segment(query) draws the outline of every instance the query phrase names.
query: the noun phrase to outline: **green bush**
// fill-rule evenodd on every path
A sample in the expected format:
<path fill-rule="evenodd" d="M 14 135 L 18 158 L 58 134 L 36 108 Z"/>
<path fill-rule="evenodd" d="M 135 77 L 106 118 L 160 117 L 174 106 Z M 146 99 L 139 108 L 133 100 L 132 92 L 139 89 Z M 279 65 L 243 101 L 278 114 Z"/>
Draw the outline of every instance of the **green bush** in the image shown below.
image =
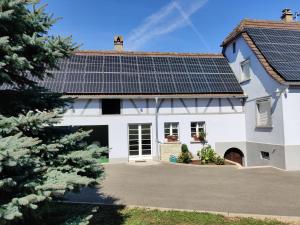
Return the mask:
<path fill-rule="evenodd" d="M 190 153 L 186 144 L 183 144 L 181 148 L 181 154 L 178 156 L 177 163 L 186 163 L 186 164 L 190 163 L 193 157 L 191 153 Z"/>
<path fill-rule="evenodd" d="M 209 145 L 206 146 L 205 146 L 199 151 L 198 151 L 197 155 L 198 155 L 200 159 L 203 164 L 212 163 L 214 163 L 218 165 L 224 165 L 225 161 L 221 156 L 217 155 L 217 154 L 213 148 Z"/>
<path fill-rule="evenodd" d="M 225 162 L 224 158 L 223 158 L 219 156 L 217 156 L 215 160 L 215 164 L 218 165 L 224 165 L 225 163 Z"/>
<path fill-rule="evenodd" d="M 208 146 L 204 146 L 200 151 L 199 150 L 197 154 L 200 158 L 201 162 L 205 164 L 208 163 L 214 163 L 216 158 L 216 154 L 214 150 L 215 149 L 212 149 L 210 145 L 206 145 Z"/>
<path fill-rule="evenodd" d="M 182 144 L 181 149 L 182 152 L 188 152 L 189 151 L 187 145 L 186 144 Z"/>

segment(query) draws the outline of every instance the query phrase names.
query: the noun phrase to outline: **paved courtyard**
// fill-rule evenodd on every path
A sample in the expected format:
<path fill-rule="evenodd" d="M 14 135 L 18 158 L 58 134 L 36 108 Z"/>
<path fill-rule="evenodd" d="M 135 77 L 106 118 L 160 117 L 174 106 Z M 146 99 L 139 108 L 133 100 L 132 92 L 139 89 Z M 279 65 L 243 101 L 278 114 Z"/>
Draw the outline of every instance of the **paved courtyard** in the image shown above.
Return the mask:
<path fill-rule="evenodd" d="M 106 172 L 106 176 L 100 188 L 98 189 L 84 189 L 80 195 L 76 194 L 69 195 L 70 199 L 75 201 L 108 203 L 157 207 L 226 212 L 235 213 L 245 213 L 269 215 L 296 216 L 300 216 L 300 172 L 286 172 L 270 168 L 248 169 L 238 169 L 234 167 L 213 168 L 164 164 L 145 165 L 117 164 L 108 164 L 105 166 Z"/>

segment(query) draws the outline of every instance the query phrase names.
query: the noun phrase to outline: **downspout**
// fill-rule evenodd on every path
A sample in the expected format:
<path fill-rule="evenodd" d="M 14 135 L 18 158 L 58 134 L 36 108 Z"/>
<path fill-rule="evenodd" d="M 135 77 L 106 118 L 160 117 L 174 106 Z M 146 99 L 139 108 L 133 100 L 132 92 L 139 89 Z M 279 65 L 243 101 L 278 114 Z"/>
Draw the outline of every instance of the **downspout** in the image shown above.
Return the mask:
<path fill-rule="evenodd" d="M 156 146 L 156 150 L 157 160 L 160 160 L 159 146 L 158 133 L 158 109 L 159 111 L 158 107 L 158 103 L 159 99 L 158 97 L 155 97 L 155 136 Z"/>

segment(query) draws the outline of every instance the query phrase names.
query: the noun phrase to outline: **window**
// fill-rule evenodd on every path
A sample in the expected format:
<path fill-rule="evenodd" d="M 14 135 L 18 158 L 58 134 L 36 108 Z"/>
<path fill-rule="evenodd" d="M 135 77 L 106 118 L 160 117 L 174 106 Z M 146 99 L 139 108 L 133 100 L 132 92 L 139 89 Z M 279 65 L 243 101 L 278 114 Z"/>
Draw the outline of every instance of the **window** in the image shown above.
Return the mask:
<path fill-rule="evenodd" d="M 102 102 L 102 113 L 103 115 L 112 114 L 120 114 L 120 99 L 103 99 Z"/>
<path fill-rule="evenodd" d="M 233 52 L 234 55 L 236 52 L 236 42 L 233 42 L 232 48 Z"/>
<path fill-rule="evenodd" d="M 250 80 L 250 60 L 248 59 L 242 62 L 241 63 L 241 73 L 240 82 L 241 82 L 245 81 Z"/>
<path fill-rule="evenodd" d="M 270 128 L 272 127 L 272 123 L 271 106 L 271 98 L 269 97 L 265 98 L 264 98 L 256 100 L 256 125 L 257 127 L 266 128 Z"/>
<path fill-rule="evenodd" d="M 205 140 L 206 135 L 205 132 L 205 122 L 191 122 L 191 138 L 195 141 L 201 141 Z"/>
<path fill-rule="evenodd" d="M 178 131 L 179 123 L 165 123 L 164 127 L 165 139 L 169 142 L 174 142 L 179 140 L 178 135 Z"/>
<path fill-rule="evenodd" d="M 263 159 L 270 160 L 270 153 L 269 152 L 261 151 L 261 158 Z"/>

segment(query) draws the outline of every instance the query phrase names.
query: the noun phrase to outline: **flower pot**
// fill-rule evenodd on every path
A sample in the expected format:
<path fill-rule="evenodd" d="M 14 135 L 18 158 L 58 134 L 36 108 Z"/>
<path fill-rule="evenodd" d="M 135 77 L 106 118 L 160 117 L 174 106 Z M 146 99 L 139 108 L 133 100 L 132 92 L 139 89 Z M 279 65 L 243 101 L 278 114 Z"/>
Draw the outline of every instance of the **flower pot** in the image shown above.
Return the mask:
<path fill-rule="evenodd" d="M 204 141 L 204 137 L 195 135 L 193 136 L 194 140 L 194 141 L 199 142 L 200 142 Z"/>
<path fill-rule="evenodd" d="M 174 135 L 171 135 L 167 136 L 168 143 L 169 142 L 174 142 L 178 141 L 178 137 Z"/>

